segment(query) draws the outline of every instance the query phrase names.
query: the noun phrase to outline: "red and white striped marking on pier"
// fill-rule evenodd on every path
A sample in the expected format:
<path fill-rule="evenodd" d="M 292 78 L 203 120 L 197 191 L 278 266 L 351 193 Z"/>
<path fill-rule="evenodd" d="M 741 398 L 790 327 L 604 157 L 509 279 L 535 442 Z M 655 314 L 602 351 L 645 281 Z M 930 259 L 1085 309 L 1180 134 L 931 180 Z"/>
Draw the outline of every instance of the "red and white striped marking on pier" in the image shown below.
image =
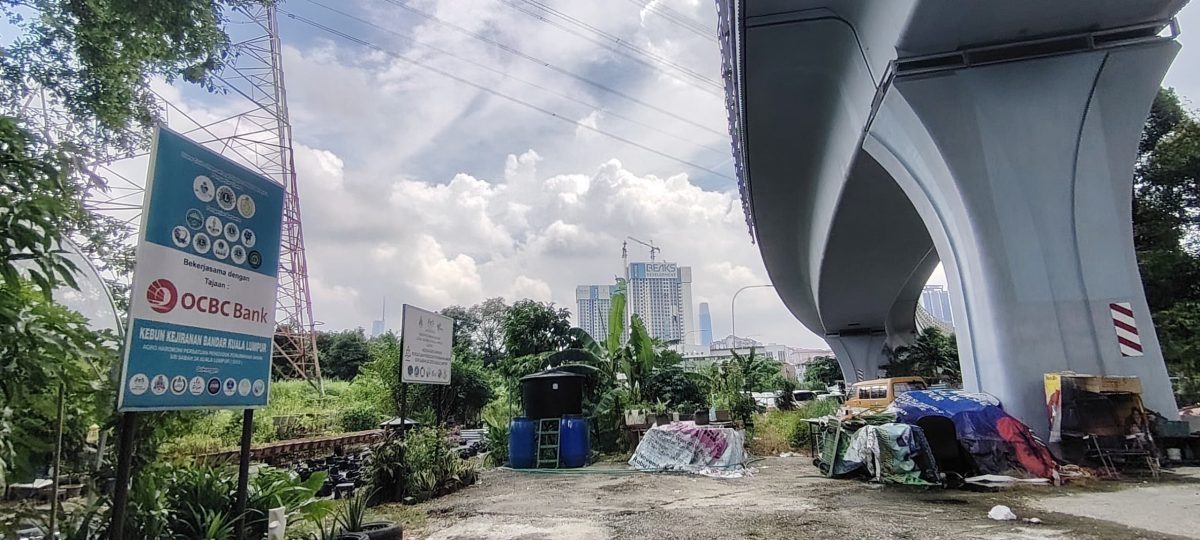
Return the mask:
<path fill-rule="evenodd" d="M 1144 354 L 1133 311 L 1130 303 L 1126 302 L 1110 303 L 1110 311 L 1121 355 L 1128 357 L 1143 356 Z"/>

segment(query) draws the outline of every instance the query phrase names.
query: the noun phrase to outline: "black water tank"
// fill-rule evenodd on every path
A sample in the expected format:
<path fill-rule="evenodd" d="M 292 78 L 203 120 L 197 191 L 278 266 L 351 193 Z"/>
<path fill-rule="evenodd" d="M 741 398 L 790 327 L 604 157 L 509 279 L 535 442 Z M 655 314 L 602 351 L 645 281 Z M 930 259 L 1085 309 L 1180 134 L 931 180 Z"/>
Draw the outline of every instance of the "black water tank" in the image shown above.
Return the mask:
<path fill-rule="evenodd" d="M 533 419 L 558 418 L 570 414 L 578 415 L 582 413 L 583 388 L 585 377 L 576 373 L 554 370 L 549 370 L 524 377 L 520 380 L 522 391 L 522 402 L 525 416 Z"/>

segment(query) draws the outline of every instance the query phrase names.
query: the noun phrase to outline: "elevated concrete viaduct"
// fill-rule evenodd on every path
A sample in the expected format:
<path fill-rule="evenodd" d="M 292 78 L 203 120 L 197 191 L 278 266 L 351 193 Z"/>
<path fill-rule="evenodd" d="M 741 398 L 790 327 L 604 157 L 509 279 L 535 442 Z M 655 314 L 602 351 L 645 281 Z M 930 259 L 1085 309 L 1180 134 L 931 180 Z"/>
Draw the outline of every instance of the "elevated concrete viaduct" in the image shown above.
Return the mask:
<path fill-rule="evenodd" d="M 1042 373 L 1060 370 L 1141 377 L 1148 406 L 1170 416 L 1177 409 L 1148 311 L 1131 240 L 1132 167 L 1142 126 L 1162 78 L 1179 48 L 1173 18 L 1185 0 L 1018 0 L 999 2 L 984 0 L 720 0 L 719 5 L 727 93 L 737 170 L 749 224 L 777 292 L 799 321 L 828 340 L 848 380 L 874 377 L 887 362 L 883 347 L 909 343 L 915 335 L 914 309 L 921 289 L 938 262 L 943 262 L 951 294 L 965 388 L 997 395 L 1008 411 L 1043 433 L 1047 430 Z M 1114 325 L 1114 310 L 1131 309 L 1137 335 Z"/>

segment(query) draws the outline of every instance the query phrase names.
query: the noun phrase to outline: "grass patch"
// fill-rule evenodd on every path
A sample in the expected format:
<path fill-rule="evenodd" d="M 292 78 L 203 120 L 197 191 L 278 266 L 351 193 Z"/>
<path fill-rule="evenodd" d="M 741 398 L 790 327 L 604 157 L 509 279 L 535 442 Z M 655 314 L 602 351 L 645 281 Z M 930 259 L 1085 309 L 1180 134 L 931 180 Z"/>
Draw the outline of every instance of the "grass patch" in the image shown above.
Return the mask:
<path fill-rule="evenodd" d="M 772 410 L 765 413 L 756 414 L 754 418 L 754 429 L 748 446 L 751 453 L 758 456 L 773 455 L 785 452 L 807 451 L 809 446 L 809 429 L 805 420 L 832 414 L 838 409 L 839 404 L 832 401 L 812 401 L 806 403 L 797 410 L 789 411 Z"/>
<path fill-rule="evenodd" d="M 411 529 L 419 529 L 425 527 L 428 521 L 426 511 L 416 506 L 398 504 L 400 503 L 383 504 L 372 508 L 368 511 L 373 520 L 384 520 L 398 522 L 407 532 Z"/>
<path fill-rule="evenodd" d="M 378 422 L 370 416 L 382 421 L 387 411 L 381 411 L 372 395 L 346 381 L 326 380 L 324 384 L 325 395 L 321 396 L 308 382 L 300 380 L 271 382 L 268 407 L 255 412 L 253 435 L 253 444 L 259 444 L 288 439 L 343 433 L 348 425 L 357 430 L 369 424 L 377 428 Z M 165 442 L 160 450 L 167 457 L 179 457 L 236 448 L 241 434 L 241 411 L 216 410 L 198 414 L 188 421 L 180 436 Z"/>

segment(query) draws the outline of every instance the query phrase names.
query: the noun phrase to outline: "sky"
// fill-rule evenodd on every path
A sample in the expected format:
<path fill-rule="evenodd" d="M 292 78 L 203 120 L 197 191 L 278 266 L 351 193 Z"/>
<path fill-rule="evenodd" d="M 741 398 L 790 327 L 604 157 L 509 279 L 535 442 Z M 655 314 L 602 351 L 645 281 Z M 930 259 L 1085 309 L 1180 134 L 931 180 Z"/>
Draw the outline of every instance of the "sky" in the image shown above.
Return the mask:
<path fill-rule="evenodd" d="M 575 285 L 611 283 L 622 272 L 621 243 L 629 235 L 661 247 L 659 259 L 692 266 L 694 303 L 710 303 L 714 338 L 730 332 L 730 295 L 743 286 L 770 283 L 747 229 L 733 175 L 722 90 L 710 82 L 719 82 L 720 55 L 713 35 L 688 26 L 715 28 L 716 14 L 711 0 L 654 0 L 650 6 L 665 6 L 675 21 L 632 0 L 601 2 L 550 2 L 551 7 L 606 34 L 586 34 L 564 19 L 532 17 L 530 4 L 511 0 L 291 0 L 283 4 L 280 23 L 314 313 L 324 331 L 371 326 L 387 297 L 389 329 L 399 329 L 402 302 L 434 310 L 453 304 L 470 305 L 495 296 L 551 301 L 575 312 Z M 738 333 L 762 342 L 824 348 L 824 341 L 800 325 L 770 288 L 741 293 L 736 308 Z M 1183 49 L 1165 82 L 1200 104 L 1200 38 L 1188 36 L 1189 28 L 1200 33 L 1200 8 L 1190 6 L 1181 15 Z M 220 98 L 186 88 L 164 90 L 201 116 L 220 116 Z M 666 71 L 646 64 L 647 53 L 681 68 Z M 630 241 L 630 261 L 647 260 L 646 249 Z M 436 15 L 462 31 L 432 21 L 400 6 Z M 478 38 L 495 41 L 532 58 L 516 56 Z M 344 35 L 313 27 L 289 15 L 301 16 Z M 613 52 L 613 38 L 638 49 Z M 945 284 L 939 269 L 930 282 Z"/>

